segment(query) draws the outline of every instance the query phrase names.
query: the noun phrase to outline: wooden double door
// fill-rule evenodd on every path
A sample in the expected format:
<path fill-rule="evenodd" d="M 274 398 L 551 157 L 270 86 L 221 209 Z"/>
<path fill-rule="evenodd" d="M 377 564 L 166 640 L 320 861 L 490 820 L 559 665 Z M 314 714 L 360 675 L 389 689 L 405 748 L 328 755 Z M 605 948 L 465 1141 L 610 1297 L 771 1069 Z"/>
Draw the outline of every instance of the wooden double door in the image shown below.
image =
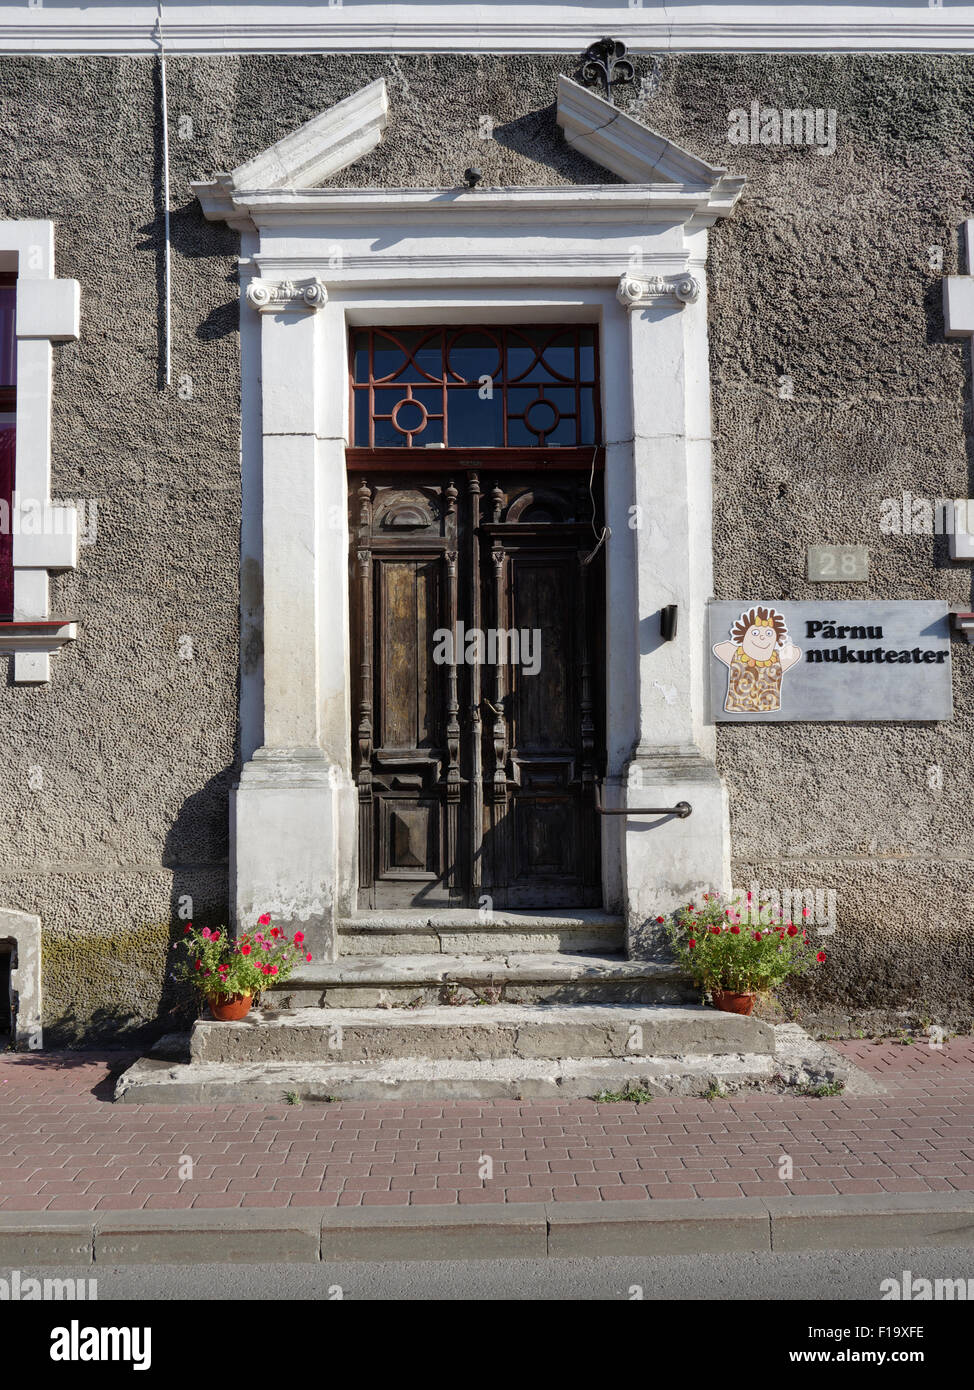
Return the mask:
<path fill-rule="evenodd" d="M 389 472 L 350 475 L 350 508 L 354 762 L 358 787 L 360 908 L 491 906 L 500 911 L 601 903 L 600 833 L 592 786 L 602 764 L 603 695 L 601 503 L 586 474 L 457 472 L 450 474 Z"/>

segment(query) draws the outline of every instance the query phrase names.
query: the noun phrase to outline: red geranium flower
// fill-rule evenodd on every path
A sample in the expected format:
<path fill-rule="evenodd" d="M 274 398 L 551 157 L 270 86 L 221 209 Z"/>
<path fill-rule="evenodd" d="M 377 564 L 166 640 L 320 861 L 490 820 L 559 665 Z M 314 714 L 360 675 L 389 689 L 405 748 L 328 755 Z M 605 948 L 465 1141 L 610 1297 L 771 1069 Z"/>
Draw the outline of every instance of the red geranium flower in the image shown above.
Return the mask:
<path fill-rule="evenodd" d="M 306 954 L 306 959 L 307 963 L 312 961 L 312 956 L 310 952 Z"/>
<path fill-rule="evenodd" d="M 758 931 L 753 933 L 754 940 L 761 942 L 762 938 L 762 933 Z"/>
<path fill-rule="evenodd" d="M 690 938 L 688 942 L 688 947 L 691 949 L 695 948 L 696 944 L 696 940 L 694 938 Z"/>
<path fill-rule="evenodd" d="M 787 935 L 790 937 L 795 937 L 798 933 L 798 928 L 794 924 L 790 924 L 787 928 Z"/>
<path fill-rule="evenodd" d="M 662 924 L 665 920 L 663 916 L 659 915 L 656 919 L 657 923 Z"/>
<path fill-rule="evenodd" d="M 304 942 L 305 938 L 303 933 L 299 931 L 295 933 L 293 940 L 296 945 L 300 945 Z"/>
<path fill-rule="evenodd" d="M 826 959 L 826 953 L 823 951 L 818 951 L 816 958 L 818 963 L 824 963 Z"/>
<path fill-rule="evenodd" d="M 258 925 L 263 926 L 269 925 L 271 921 L 271 917 L 269 913 L 266 913 L 258 918 Z"/>
<path fill-rule="evenodd" d="M 275 939 L 281 934 L 278 928 L 275 927 L 271 929 L 271 937 Z"/>
<path fill-rule="evenodd" d="M 710 928 L 710 933 L 717 935 L 721 934 L 721 928 L 717 925 L 715 925 Z"/>
<path fill-rule="evenodd" d="M 243 944 L 240 949 L 242 955 L 247 956 L 252 953 L 251 952 L 252 947 L 248 944 Z"/>
<path fill-rule="evenodd" d="M 740 934 L 740 929 L 738 925 L 734 925 L 729 928 L 731 934 Z"/>

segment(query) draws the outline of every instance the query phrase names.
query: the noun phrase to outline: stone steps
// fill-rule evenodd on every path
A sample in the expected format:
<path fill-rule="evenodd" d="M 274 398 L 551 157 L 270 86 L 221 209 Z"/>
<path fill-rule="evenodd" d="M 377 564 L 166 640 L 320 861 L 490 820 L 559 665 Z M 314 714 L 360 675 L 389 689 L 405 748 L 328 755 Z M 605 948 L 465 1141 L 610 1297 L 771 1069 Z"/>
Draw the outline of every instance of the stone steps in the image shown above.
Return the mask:
<path fill-rule="evenodd" d="M 119 1077 L 114 1098 L 126 1103 L 279 1105 L 304 1101 L 463 1100 L 623 1097 L 635 1087 L 651 1096 L 716 1096 L 756 1090 L 780 1092 L 797 1085 L 841 1081 L 851 1094 L 875 1094 L 883 1089 L 794 1024 L 775 1025 L 701 1008 L 627 1005 L 503 1006 L 418 1009 L 314 1009 L 257 1015 L 230 1025 L 199 1019 L 192 1034 L 167 1038 Z"/>
<path fill-rule="evenodd" d="M 335 961 L 316 961 L 300 968 L 288 982 L 269 991 L 263 998 L 265 1012 L 279 1008 L 365 1008 L 403 1004 L 422 1006 L 444 1003 L 452 986 L 466 1002 L 482 999 L 490 1003 L 604 1003 L 613 1002 L 671 1004 L 695 1002 L 700 996 L 676 965 L 667 962 L 630 960 L 620 953 L 516 952 L 495 955 L 447 953 L 339 956 Z"/>
<path fill-rule="evenodd" d="M 384 1101 L 526 1099 L 552 1097 L 567 1099 L 594 1098 L 605 1092 L 620 1093 L 639 1086 L 653 1095 L 701 1096 L 767 1087 L 775 1081 L 776 1061 L 766 1053 L 719 1056 L 552 1059 L 497 1058 L 483 1061 L 417 1058 L 377 1062 L 202 1063 L 180 1064 L 143 1057 L 123 1074 L 116 1086 L 115 1099 L 122 1102 L 160 1104 L 259 1104 L 264 1105 L 335 1100 Z"/>
<path fill-rule="evenodd" d="M 410 1009 L 300 1009 L 276 1013 L 255 1010 L 244 1021 L 225 1023 L 199 1019 L 192 1032 L 191 1061 L 202 1063 L 400 1062 L 409 1059 L 485 1062 L 514 1059 L 555 1061 L 564 1058 L 631 1059 L 646 1056 L 774 1054 L 774 1028 L 764 1021 L 699 1007 L 669 1007 L 621 1004 L 579 1005 L 465 1006 Z"/>
<path fill-rule="evenodd" d="M 198 1019 L 190 1039 L 188 1064 L 157 1057 L 143 1058 L 119 1080 L 115 1099 L 161 1103 L 282 1103 L 288 1096 L 298 1100 L 477 1099 L 559 1096 L 579 1098 L 640 1087 L 654 1094 L 704 1095 L 716 1087 L 727 1092 L 769 1083 L 776 1074 L 775 1031 L 769 1023 L 698 1007 L 619 1004 L 443 1006 L 419 1008 L 304 1008 L 275 1012 L 260 1009 L 236 1024 Z"/>
<path fill-rule="evenodd" d="M 402 954 L 442 954 L 490 956 L 522 952 L 537 954 L 588 951 L 612 952 L 623 948 L 626 932 L 621 917 L 595 910 L 555 910 L 526 913 L 492 912 L 488 922 L 478 910 L 361 912 L 338 921 L 339 955 L 377 954 L 385 957 Z"/>

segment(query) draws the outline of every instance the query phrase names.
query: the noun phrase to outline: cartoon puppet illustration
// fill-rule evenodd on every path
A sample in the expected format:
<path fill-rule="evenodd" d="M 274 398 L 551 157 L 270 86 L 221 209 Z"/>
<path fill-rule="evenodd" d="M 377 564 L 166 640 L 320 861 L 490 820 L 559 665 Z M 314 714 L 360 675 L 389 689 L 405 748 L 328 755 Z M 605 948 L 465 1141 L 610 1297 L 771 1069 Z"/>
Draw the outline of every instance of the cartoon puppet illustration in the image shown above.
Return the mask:
<path fill-rule="evenodd" d="M 774 608 L 757 606 L 743 613 L 731 629 L 731 640 L 715 644 L 712 651 L 729 669 L 727 692 L 724 707 L 725 712 L 746 713 L 766 713 L 780 710 L 782 678 L 786 671 L 801 659 L 802 652 L 791 643 L 784 618 Z"/>

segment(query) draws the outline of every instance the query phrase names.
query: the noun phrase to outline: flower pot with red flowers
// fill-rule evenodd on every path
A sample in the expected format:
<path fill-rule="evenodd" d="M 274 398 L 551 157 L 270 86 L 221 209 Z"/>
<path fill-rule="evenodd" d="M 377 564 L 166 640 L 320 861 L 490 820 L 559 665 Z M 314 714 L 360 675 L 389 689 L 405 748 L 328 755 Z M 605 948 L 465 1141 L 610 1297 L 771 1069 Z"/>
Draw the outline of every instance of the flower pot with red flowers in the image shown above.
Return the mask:
<path fill-rule="evenodd" d="M 722 1011 L 750 1015 L 759 994 L 772 991 L 790 976 L 806 973 L 815 964 L 825 963 L 826 954 L 809 943 L 807 927 L 785 920 L 766 903 L 752 905 L 749 893 L 726 903 L 719 892 L 712 892 L 680 909 L 670 921 L 669 933 L 677 958 L 695 983 L 709 994 L 714 1007 Z"/>
<path fill-rule="evenodd" d="M 285 982 L 301 960 L 312 961 L 312 954 L 306 950 L 304 933 L 297 931 L 290 938 L 282 928 L 273 925 L 270 914 L 262 914 L 255 930 L 235 939 L 224 929 L 198 928 L 189 923 L 173 949 L 183 948 L 184 954 L 174 973 L 177 978 L 188 979 L 207 1002 L 213 1018 L 219 1021 L 237 1021 L 247 1016 L 255 999 L 271 985 Z"/>

